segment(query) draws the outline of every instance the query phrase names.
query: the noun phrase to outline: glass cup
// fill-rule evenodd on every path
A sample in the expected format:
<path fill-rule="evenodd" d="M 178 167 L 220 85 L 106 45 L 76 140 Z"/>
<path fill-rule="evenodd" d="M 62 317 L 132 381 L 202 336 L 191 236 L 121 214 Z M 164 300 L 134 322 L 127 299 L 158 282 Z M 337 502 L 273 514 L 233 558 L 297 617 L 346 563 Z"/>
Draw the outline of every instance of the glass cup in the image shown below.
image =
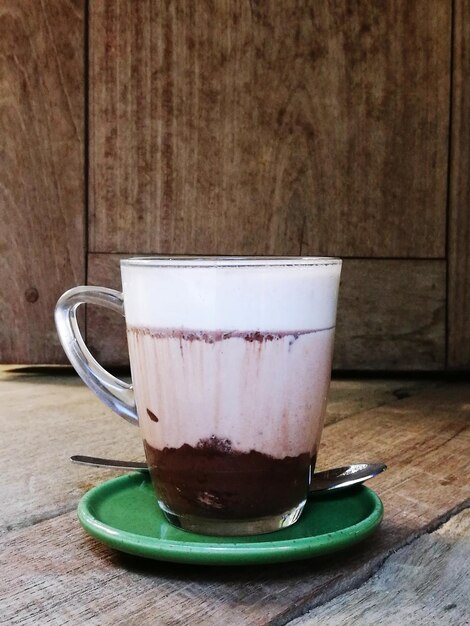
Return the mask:
<path fill-rule="evenodd" d="M 159 505 L 171 523 L 184 529 L 204 534 L 223 535 L 246 535 L 269 532 L 289 526 L 298 519 L 304 507 L 320 441 L 330 380 L 341 259 L 312 257 L 204 257 L 177 256 L 126 259 L 121 261 L 123 293 L 111 289 L 83 286 L 68 290 L 58 301 L 55 314 L 58 333 L 67 356 L 83 380 L 101 400 L 129 422 L 139 424 L 147 460 Z M 132 377 L 132 386 L 114 377 L 97 363 L 84 344 L 77 324 L 76 309 L 83 303 L 103 305 L 125 315 Z"/>

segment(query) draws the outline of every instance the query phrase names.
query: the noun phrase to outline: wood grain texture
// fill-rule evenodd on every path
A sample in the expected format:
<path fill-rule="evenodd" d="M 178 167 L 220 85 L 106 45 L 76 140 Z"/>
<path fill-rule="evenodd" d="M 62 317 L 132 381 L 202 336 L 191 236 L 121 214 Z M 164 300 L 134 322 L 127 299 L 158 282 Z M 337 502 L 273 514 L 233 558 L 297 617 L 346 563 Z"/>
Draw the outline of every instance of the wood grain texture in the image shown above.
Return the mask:
<path fill-rule="evenodd" d="M 469 79 L 470 69 L 470 0 L 455 0 L 453 73 L 452 90 L 452 122 L 450 178 L 449 236 L 448 245 L 449 281 L 448 302 L 448 368 L 470 369 L 470 175 L 470 155 L 469 151 L 470 139 L 470 83 Z"/>
<path fill-rule="evenodd" d="M 446 269 L 444 261 L 382 260 L 351 260 L 344 261 L 339 296 L 335 348 L 334 367 L 339 369 L 388 370 L 437 370 L 445 368 Z"/>
<path fill-rule="evenodd" d="M 320 465 L 337 464 L 351 458 L 383 458 L 389 465 L 388 471 L 376 479 L 374 486 L 384 501 L 385 517 L 380 530 L 363 545 L 327 558 L 274 566 L 231 568 L 203 568 L 144 561 L 110 551 L 85 535 L 72 512 L 42 521 L 36 518 L 34 526 L 7 531 L 0 539 L 2 621 L 6 624 L 35 625 L 39 623 L 66 624 L 86 623 L 95 624 L 214 624 L 227 623 L 241 625 L 284 624 L 313 607 L 356 587 L 378 569 L 388 555 L 427 531 L 436 527 L 453 511 L 457 512 L 469 504 L 467 479 L 470 463 L 467 452 L 470 444 L 470 386 L 448 384 L 421 392 L 389 404 L 352 415 L 325 428 L 320 455 Z M 29 434 L 20 441 L 28 446 L 43 427 L 42 420 L 31 421 L 19 402 L 1 420 L 3 426 L 15 415 L 16 429 L 9 432 L 10 441 L 22 432 Z M 63 400 L 50 402 L 64 408 L 63 431 L 82 414 L 83 406 L 68 404 L 68 389 L 54 379 Z M 76 442 L 95 441 L 101 445 L 103 439 L 114 438 L 118 432 L 110 421 L 107 433 L 84 427 Z M 16 455 L 17 446 L 11 445 L 0 456 L 2 474 L 12 466 L 11 455 Z M 43 437 L 34 448 L 35 454 L 43 459 L 55 448 Z M 2 385 L 17 385 L 17 398 L 34 382 L 34 377 L 26 381 L 4 379 Z M 36 508 L 30 499 L 35 490 L 21 490 L 25 514 Z M 119 437 L 125 438 L 125 425 L 119 424 Z M 60 487 L 64 472 L 54 474 Z M 13 503 L 1 494 L 3 502 Z M 39 395 L 43 381 L 37 385 Z"/>
<path fill-rule="evenodd" d="M 444 257 L 450 54 L 450 2 L 427 0 L 387 2 L 284 2 L 260 3 L 247 0 L 155 3 L 151 0 L 110 2 L 101 0 L 90 3 L 90 251 L 99 252 L 259 254 L 330 254 L 342 256 Z"/>
<path fill-rule="evenodd" d="M 0 509 L 0 534 L 10 529 L 31 525 L 74 509 L 82 492 L 106 477 L 115 475 L 109 471 L 78 467 L 71 464 L 69 459 L 72 454 L 87 454 L 112 458 L 143 459 L 143 449 L 138 429 L 126 423 L 101 403 L 70 369 L 62 368 L 51 376 L 50 367 L 43 373 L 29 373 L 28 369 L 3 367 L 0 371 L 1 404 L 0 409 L 0 454 L 2 474 L 0 478 L 0 502 L 9 504 Z"/>
<path fill-rule="evenodd" d="M 364 379 L 348 376 L 339 378 L 335 376 L 331 382 L 325 420 L 326 425 L 332 424 L 356 414 L 385 405 L 390 405 L 394 402 L 399 401 L 425 391 L 429 391 L 442 385 L 442 381 L 423 378 L 371 378 Z"/>
<path fill-rule="evenodd" d="M 339 300 L 334 365 L 335 369 L 436 370 L 445 368 L 445 321 L 446 273 L 444 261 L 383 260 L 344 260 Z M 117 315 L 103 309 L 88 307 L 88 341 L 93 351 L 103 363 L 118 365 L 128 365 L 127 346 L 124 321 Z M 92 254 L 88 258 L 88 275 L 90 284 L 112 287 L 121 289 L 119 262 L 120 255 Z"/>
<path fill-rule="evenodd" d="M 413 543 L 392 555 L 373 578 L 358 589 L 345 594 L 291 622 L 288 626 L 349 626 L 354 623 L 363 626 L 375 626 L 379 624 L 409 624 L 425 626 L 431 624 L 445 624 L 449 626 L 460 626 L 470 623 L 470 610 L 469 606 L 470 588 L 468 577 L 462 574 L 467 571 L 470 558 L 470 510 L 466 509 L 454 517 L 432 534 L 422 536 Z"/>
<path fill-rule="evenodd" d="M 1 280 L 0 303 L 0 362 L 37 363 L 66 361 L 53 324 L 53 309 L 61 292 L 85 280 L 84 242 L 83 109 L 84 105 L 83 32 L 83 0 L 56 0 L 49 2 L 3 0 L 0 7 L 0 131 L 1 141 L 0 194 L 0 272 Z"/>

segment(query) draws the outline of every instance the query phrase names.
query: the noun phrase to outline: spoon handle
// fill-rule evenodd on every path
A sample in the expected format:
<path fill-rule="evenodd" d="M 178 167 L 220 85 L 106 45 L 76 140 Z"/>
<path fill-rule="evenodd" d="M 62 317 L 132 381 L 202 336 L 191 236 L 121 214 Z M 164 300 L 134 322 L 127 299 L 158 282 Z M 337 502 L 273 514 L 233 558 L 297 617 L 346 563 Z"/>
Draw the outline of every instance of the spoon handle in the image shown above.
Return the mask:
<path fill-rule="evenodd" d="M 69 458 L 74 463 L 96 467 L 110 468 L 127 470 L 131 469 L 135 469 L 148 472 L 148 465 L 144 462 L 126 461 L 102 458 L 83 455 L 74 455 Z"/>

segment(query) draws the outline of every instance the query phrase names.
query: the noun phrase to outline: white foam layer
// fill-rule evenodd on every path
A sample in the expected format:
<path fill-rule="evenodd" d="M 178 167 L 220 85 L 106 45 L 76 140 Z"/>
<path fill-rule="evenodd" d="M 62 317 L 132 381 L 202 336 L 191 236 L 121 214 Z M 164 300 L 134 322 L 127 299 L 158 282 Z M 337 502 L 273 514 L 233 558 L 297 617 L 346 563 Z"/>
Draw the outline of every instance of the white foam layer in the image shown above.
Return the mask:
<path fill-rule="evenodd" d="M 279 458 L 313 452 L 318 450 L 329 386 L 334 330 L 284 336 L 270 341 L 247 341 L 240 337 L 233 337 L 212 343 L 202 340 L 189 340 L 171 336 L 154 336 L 145 332 L 130 330 L 128 336 L 133 381 L 142 437 L 154 448 L 178 448 L 184 444 L 195 446 L 201 441 L 215 437 L 222 440 L 229 440 L 234 450 L 245 452 L 255 450 Z M 148 411 L 158 418 L 158 422 L 151 419 Z"/>
<path fill-rule="evenodd" d="M 214 266 L 214 261 L 203 259 L 197 260 L 161 261 L 151 260 L 122 261 L 121 269 L 127 325 L 131 326 L 164 329 L 265 331 L 308 330 L 332 328 L 335 324 L 337 298 L 342 261 L 326 259 L 309 260 L 303 259 L 284 261 L 266 259 L 262 261 L 236 260 L 219 261 L 219 265 Z"/>

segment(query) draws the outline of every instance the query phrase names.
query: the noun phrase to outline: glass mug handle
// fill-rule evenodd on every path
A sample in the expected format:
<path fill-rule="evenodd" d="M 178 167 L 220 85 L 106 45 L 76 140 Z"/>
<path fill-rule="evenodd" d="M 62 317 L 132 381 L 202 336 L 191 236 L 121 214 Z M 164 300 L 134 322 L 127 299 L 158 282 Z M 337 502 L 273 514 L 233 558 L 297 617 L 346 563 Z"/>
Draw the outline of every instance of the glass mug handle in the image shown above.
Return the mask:
<path fill-rule="evenodd" d="M 115 377 L 104 369 L 95 359 L 87 348 L 80 332 L 77 320 L 77 308 L 83 304 L 96 304 L 117 312 L 124 316 L 124 303 L 122 294 L 114 289 L 89 286 L 79 286 L 69 290 L 60 297 L 55 308 L 55 321 L 60 341 L 67 356 L 73 366 L 86 385 L 109 407 L 129 422 L 137 425 L 138 421 L 132 385 L 125 382 Z"/>

